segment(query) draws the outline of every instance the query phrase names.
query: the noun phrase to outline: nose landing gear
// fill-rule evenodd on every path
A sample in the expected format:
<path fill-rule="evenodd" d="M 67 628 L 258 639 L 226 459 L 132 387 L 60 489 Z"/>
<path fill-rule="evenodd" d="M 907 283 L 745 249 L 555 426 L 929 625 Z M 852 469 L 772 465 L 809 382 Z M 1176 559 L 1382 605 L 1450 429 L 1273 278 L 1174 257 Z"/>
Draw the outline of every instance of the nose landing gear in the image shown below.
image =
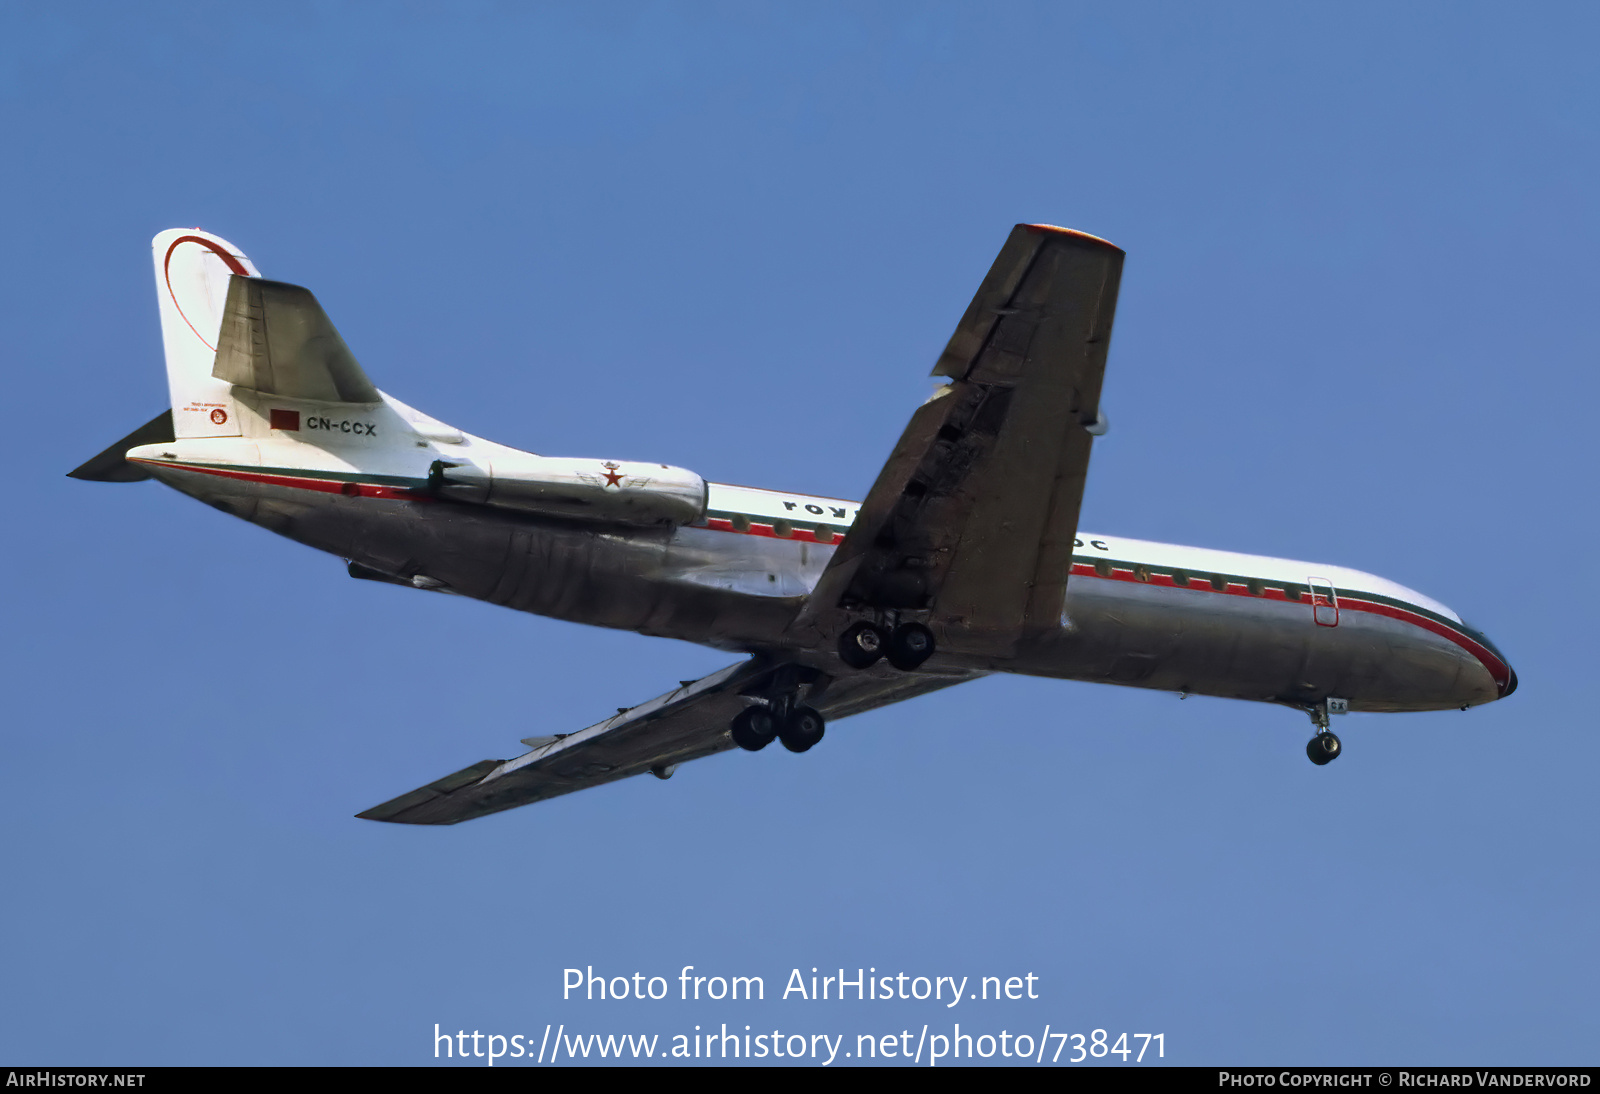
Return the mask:
<path fill-rule="evenodd" d="M 1329 713 L 1346 713 L 1348 709 L 1348 700 L 1331 698 L 1322 701 L 1307 709 L 1308 713 L 1318 732 L 1306 745 L 1306 754 L 1313 764 L 1320 766 L 1330 763 L 1342 753 L 1342 742 L 1329 728 Z"/>

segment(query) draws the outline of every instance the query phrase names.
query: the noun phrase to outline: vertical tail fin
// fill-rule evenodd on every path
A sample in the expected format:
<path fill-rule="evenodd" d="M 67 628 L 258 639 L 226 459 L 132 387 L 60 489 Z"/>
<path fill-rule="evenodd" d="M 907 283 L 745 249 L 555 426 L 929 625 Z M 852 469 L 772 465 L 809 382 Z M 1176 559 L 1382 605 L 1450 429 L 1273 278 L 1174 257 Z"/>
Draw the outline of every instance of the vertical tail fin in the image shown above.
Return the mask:
<path fill-rule="evenodd" d="M 259 277 L 258 271 L 238 248 L 215 235 L 196 229 L 171 229 L 155 236 L 152 246 L 172 411 L 172 427 L 177 438 L 240 436 L 239 417 L 229 382 L 212 376 L 230 281 L 232 276 Z"/>

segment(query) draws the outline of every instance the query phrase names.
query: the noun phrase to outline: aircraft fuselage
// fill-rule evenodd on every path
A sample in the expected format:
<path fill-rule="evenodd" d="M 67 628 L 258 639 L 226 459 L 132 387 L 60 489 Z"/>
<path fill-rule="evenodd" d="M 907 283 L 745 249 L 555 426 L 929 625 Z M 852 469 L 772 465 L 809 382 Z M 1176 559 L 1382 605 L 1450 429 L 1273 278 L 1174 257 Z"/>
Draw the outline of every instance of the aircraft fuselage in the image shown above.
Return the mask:
<path fill-rule="evenodd" d="M 798 647 L 789 626 L 854 518 L 857 502 L 711 484 L 705 517 L 689 526 L 650 528 L 554 519 L 438 499 L 404 476 L 200 464 L 164 445 L 130 454 L 163 482 L 222 510 L 354 563 L 352 572 L 457 594 L 544 616 L 795 660 L 834 672 L 841 668 L 829 647 Z M 942 645 L 927 670 L 1001 672 L 1107 683 L 1308 707 L 1332 697 L 1361 712 L 1464 708 L 1501 698 L 1515 688 L 1515 675 L 1493 644 L 1442 604 L 1384 579 L 1347 568 L 1079 533 L 1059 627 L 1025 637 L 1008 657 L 966 655 Z"/>

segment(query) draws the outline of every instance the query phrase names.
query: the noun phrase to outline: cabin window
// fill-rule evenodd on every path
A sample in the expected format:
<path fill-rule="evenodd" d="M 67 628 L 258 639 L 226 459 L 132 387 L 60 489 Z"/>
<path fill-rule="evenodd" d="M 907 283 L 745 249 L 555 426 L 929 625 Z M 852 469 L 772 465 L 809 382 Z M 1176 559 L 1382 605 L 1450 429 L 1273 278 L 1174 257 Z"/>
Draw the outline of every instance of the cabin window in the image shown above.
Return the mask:
<path fill-rule="evenodd" d="M 1252 579 L 1248 581 L 1248 588 L 1251 595 L 1259 597 L 1265 593 L 1264 585 L 1259 579 Z"/>
<path fill-rule="evenodd" d="M 772 526 L 775 537 L 788 538 L 793 534 L 794 527 L 791 522 L 784 520 L 776 520 Z"/>
<path fill-rule="evenodd" d="M 1148 582 L 1150 577 L 1150 569 L 1146 566 L 1140 565 L 1134 567 L 1133 574 L 1136 580 L 1143 582 Z"/>
<path fill-rule="evenodd" d="M 1095 571 L 1098 576 L 1108 578 L 1113 575 L 1113 568 L 1110 561 L 1101 559 L 1097 559 L 1094 564 Z"/>
<path fill-rule="evenodd" d="M 1226 591 L 1228 584 L 1227 576 L 1214 574 L 1210 577 L 1209 582 L 1213 590 L 1218 591 Z"/>
<path fill-rule="evenodd" d="M 834 544 L 836 537 L 834 531 L 830 526 L 822 524 L 815 525 L 814 536 L 817 543 L 824 544 Z"/>
<path fill-rule="evenodd" d="M 733 529 L 738 532 L 744 533 L 750 531 L 751 523 L 749 517 L 743 514 L 734 514 L 731 518 L 730 523 Z"/>
<path fill-rule="evenodd" d="M 1282 587 L 1286 599 L 1293 601 L 1298 601 L 1301 597 L 1301 591 L 1299 587 L 1293 584 L 1286 584 Z"/>
<path fill-rule="evenodd" d="M 1186 587 L 1189 582 L 1189 574 L 1185 571 L 1180 569 L 1174 570 L 1171 576 L 1173 583 L 1178 586 Z"/>

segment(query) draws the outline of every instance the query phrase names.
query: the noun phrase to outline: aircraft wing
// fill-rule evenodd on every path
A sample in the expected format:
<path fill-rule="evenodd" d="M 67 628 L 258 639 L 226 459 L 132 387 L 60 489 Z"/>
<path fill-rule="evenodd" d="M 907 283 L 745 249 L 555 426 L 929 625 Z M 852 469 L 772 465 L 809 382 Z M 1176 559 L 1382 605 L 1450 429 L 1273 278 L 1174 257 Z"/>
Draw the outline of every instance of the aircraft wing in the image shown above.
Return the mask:
<path fill-rule="evenodd" d="M 1059 627 L 1093 434 L 1105 432 L 1099 398 L 1125 252 L 1096 237 L 1045 225 L 1017 225 L 1006 242 L 932 373 L 952 380 L 916 412 L 863 504 L 855 523 L 796 620 L 796 629 L 837 630 L 849 611 L 864 608 L 925 610 L 942 650 L 1006 657 L 1025 633 Z"/>
<path fill-rule="evenodd" d="M 358 814 L 360 818 L 401 823 L 448 825 L 674 765 L 734 748 L 728 729 L 735 715 L 765 689 L 775 674 L 790 666 L 752 659 L 726 668 L 575 733 L 526 740 L 533 750 L 513 759 L 483 761 Z M 885 668 L 835 680 L 813 679 L 807 701 L 830 721 L 959 683 L 982 674 L 901 673 Z"/>

